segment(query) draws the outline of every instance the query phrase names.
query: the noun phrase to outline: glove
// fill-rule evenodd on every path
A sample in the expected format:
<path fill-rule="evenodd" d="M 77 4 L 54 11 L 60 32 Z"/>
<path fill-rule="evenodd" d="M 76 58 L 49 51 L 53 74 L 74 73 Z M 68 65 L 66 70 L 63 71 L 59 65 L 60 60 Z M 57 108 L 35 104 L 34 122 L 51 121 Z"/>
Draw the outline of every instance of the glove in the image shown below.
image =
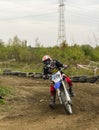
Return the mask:
<path fill-rule="evenodd" d="M 47 76 L 45 75 L 43 75 L 43 79 L 46 79 Z"/>
<path fill-rule="evenodd" d="M 48 75 L 43 75 L 43 79 L 50 79 L 50 75 L 46 74 Z"/>
<path fill-rule="evenodd" d="M 63 67 L 65 69 L 67 69 L 68 66 L 64 64 Z"/>

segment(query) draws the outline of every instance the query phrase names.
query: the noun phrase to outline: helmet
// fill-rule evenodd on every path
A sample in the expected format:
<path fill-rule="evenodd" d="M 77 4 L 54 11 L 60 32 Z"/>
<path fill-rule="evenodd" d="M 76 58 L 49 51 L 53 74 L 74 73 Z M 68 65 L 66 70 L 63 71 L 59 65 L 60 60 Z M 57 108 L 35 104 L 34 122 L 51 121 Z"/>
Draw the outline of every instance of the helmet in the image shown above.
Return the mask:
<path fill-rule="evenodd" d="M 46 56 L 43 56 L 42 60 L 43 62 L 49 59 L 51 60 L 51 57 L 48 55 L 44 55 Z"/>
<path fill-rule="evenodd" d="M 42 61 L 45 62 L 43 63 L 47 65 L 50 64 L 51 60 L 52 60 L 50 56 L 49 55 L 45 55 L 44 57 L 43 55 Z"/>

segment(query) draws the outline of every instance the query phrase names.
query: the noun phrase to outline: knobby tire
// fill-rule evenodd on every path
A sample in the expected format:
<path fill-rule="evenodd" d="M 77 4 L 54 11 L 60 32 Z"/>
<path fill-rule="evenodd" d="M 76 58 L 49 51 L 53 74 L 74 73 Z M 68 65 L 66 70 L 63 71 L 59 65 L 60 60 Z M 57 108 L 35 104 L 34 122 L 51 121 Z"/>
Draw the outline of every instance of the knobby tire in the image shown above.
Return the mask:
<path fill-rule="evenodd" d="M 64 107 L 66 113 L 71 114 L 72 114 L 72 107 L 70 103 L 68 102 L 66 102 L 65 94 L 64 90 L 61 90 L 60 96 L 62 101 L 62 103 Z"/>

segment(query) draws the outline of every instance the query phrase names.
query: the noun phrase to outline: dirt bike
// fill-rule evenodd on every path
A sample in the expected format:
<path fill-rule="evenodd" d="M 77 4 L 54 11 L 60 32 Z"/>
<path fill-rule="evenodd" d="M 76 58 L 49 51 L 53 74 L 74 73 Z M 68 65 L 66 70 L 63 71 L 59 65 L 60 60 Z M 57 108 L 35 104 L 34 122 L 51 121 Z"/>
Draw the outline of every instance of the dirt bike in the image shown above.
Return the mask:
<path fill-rule="evenodd" d="M 66 112 L 66 113 L 70 114 L 74 113 L 72 111 L 72 103 L 68 90 L 69 87 L 68 84 L 65 79 L 63 75 L 62 75 L 60 70 L 59 69 L 56 73 L 52 74 L 51 79 L 54 83 L 54 88 L 56 89 L 59 100 L 62 105 L 63 105 Z"/>

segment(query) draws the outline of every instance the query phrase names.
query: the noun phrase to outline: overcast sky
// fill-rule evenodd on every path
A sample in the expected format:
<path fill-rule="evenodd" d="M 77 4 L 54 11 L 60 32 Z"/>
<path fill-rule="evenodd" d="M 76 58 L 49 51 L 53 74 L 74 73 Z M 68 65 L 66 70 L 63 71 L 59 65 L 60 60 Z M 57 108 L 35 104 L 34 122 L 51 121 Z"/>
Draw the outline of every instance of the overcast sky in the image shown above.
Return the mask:
<path fill-rule="evenodd" d="M 58 0 L 0 0 L 0 40 L 1 38 L 4 42 L 8 42 L 9 38 L 13 38 L 16 34 L 21 40 L 26 40 L 28 41 L 28 45 L 35 46 L 35 39 L 38 38 L 40 43 L 44 46 L 52 46 L 57 45 L 58 32 L 59 18 L 59 10 L 58 12 L 59 5 Z M 73 45 L 75 43 L 82 45 L 80 44 L 89 44 L 94 47 L 97 43 L 99 46 L 99 0 L 66 0 L 65 3 L 65 23 L 66 35 L 66 39 L 69 44 L 69 45 Z"/>

